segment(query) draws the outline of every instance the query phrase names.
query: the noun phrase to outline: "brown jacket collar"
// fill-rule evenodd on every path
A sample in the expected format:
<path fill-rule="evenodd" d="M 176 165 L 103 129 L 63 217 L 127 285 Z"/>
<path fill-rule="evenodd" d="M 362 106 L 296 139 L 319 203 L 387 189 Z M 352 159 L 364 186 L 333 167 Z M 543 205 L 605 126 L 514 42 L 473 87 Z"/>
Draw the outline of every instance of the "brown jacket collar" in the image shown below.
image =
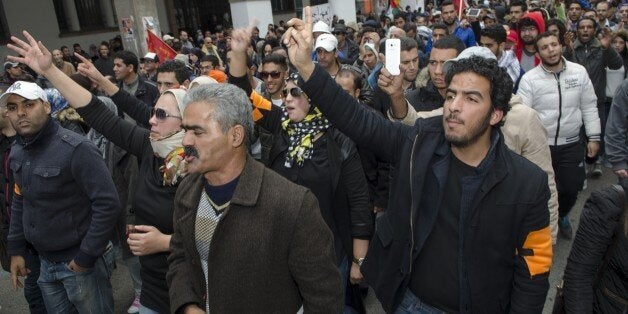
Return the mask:
<path fill-rule="evenodd" d="M 255 160 L 247 154 L 244 169 L 240 175 L 240 179 L 235 189 L 234 194 L 231 200 L 231 205 L 238 205 L 250 207 L 254 206 L 257 202 L 262 185 L 262 177 L 264 169 L 263 165 Z M 190 183 L 181 185 L 189 190 L 185 195 L 181 199 L 182 205 L 189 209 L 196 209 L 200 200 L 201 193 L 203 189 L 205 180 L 202 174 L 194 173 L 196 174 L 190 174 L 186 181 Z"/>

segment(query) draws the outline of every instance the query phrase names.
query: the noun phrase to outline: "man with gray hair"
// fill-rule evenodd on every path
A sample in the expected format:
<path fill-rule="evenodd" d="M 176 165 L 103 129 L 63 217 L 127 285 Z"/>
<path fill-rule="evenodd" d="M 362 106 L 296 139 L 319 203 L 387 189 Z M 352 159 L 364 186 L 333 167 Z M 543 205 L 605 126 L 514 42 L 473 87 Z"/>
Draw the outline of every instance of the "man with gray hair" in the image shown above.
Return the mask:
<path fill-rule="evenodd" d="M 175 198 L 174 229 L 167 277 L 170 294 L 172 312 L 198 313 L 213 312 L 255 312 L 261 309 L 270 312 L 297 312 L 302 307 L 305 312 L 337 313 L 342 310 L 343 298 L 340 276 L 334 263 L 331 233 L 321 216 L 316 198 L 310 191 L 289 181 L 255 161 L 247 152 L 253 129 L 251 105 L 244 91 L 230 84 L 200 85 L 187 92 L 184 101 L 187 105 L 183 115 L 185 161 L 188 165 L 188 174 L 180 185 Z"/>

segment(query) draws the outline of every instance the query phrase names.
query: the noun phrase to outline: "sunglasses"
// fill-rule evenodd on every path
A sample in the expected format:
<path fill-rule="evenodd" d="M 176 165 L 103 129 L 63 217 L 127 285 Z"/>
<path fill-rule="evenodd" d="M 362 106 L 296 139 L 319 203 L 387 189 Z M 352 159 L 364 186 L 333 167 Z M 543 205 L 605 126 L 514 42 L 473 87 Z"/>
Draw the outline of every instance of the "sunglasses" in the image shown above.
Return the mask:
<path fill-rule="evenodd" d="M 294 88 L 287 89 L 283 89 L 282 92 L 283 98 L 286 98 L 288 94 L 288 93 L 293 97 L 300 97 L 305 94 L 299 87 L 292 87 Z"/>
<path fill-rule="evenodd" d="M 157 117 L 155 118 L 162 121 L 169 117 L 173 118 L 182 119 L 182 117 L 181 116 L 177 116 L 171 115 L 164 110 L 165 109 L 157 108 L 152 108 L 151 111 L 151 117 L 153 116 Z"/>
<path fill-rule="evenodd" d="M 281 75 L 281 73 L 277 71 L 273 71 L 271 72 L 260 72 L 259 74 L 261 78 L 261 79 L 265 79 L 269 77 L 269 76 L 275 79 L 279 78 Z"/>

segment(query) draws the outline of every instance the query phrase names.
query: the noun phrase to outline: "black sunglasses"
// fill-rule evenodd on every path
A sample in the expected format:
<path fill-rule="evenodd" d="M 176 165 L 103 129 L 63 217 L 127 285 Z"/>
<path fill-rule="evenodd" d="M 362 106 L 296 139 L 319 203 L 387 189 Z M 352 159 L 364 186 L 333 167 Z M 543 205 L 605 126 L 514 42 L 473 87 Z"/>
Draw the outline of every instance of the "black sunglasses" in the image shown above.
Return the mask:
<path fill-rule="evenodd" d="M 169 117 L 180 119 L 182 119 L 182 117 L 180 116 L 176 116 L 168 114 L 164 109 L 158 108 L 154 108 L 154 106 L 151 110 L 151 117 L 154 116 L 159 120 L 163 121 L 164 120 Z"/>
<path fill-rule="evenodd" d="M 280 77 L 281 75 L 281 73 L 277 71 L 273 71 L 271 72 L 260 72 L 259 74 L 261 79 L 265 79 L 270 76 L 271 77 L 274 79 L 276 79 Z"/>
<path fill-rule="evenodd" d="M 283 98 L 286 98 L 289 92 L 292 97 L 300 97 L 305 94 L 299 87 L 292 87 L 294 88 L 287 89 L 283 89 L 282 92 Z"/>

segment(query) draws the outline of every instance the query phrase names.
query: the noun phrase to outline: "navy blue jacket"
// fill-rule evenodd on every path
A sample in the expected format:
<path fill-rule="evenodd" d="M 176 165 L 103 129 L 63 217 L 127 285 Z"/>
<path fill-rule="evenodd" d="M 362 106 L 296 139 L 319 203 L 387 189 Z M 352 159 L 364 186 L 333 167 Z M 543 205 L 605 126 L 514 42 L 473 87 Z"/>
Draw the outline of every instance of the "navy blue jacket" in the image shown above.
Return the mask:
<path fill-rule="evenodd" d="M 15 181 L 15 191 L 11 211 L 10 229 L 8 239 L 8 251 L 10 255 L 24 255 L 27 240 L 39 253 L 41 257 L 53 262 L 68 262 L 73 259 L 81 267 L 92 267 L 97 259 L 104 251 L 113 234 L 114 226 L 121 212 L 118 196 L 110 174 L 97 147 L 84 137 L 60 126 L 50 117 L 45 125 L 34 138 L 28 141 L 18 135 L 9 157 L 10 165 Z"/>
<path fill-rule="evenodd" d="M 478 169 L 485 178 L 476 183 L 476 193 L 461 201 L 459 257 L 458 266 L 460 281 L 460 313 L 541 313 L 549 286 L 548 275 L 551 264 L 552 252 L 547 202 L 550 194 L 545 173 L 538 167 L 507 148 L 499 131 L 493 131 L 493 147 Z M 391 122 L 359 105 L 354 99 L 338 86 L 322 68 L 316 66 L 312 76 L 300 85 L 312 102 L 316 103 L 330 122 L 360 146 L 369 147 L 384 160 L 392 163 L 397 171 L 391 184 L 388 208 L 376 222 L 376 230 L 361 270 L 387 312 L 393 312 L 401 301 L 409 283 L 413 265 L 434 225 L 441 202 L 447 193 L 437 185 L 426 184 L 426 177 L 446 177 L 451 149 L 444 136 L 441 117 L 418 120 L 414 127 Z"/>

